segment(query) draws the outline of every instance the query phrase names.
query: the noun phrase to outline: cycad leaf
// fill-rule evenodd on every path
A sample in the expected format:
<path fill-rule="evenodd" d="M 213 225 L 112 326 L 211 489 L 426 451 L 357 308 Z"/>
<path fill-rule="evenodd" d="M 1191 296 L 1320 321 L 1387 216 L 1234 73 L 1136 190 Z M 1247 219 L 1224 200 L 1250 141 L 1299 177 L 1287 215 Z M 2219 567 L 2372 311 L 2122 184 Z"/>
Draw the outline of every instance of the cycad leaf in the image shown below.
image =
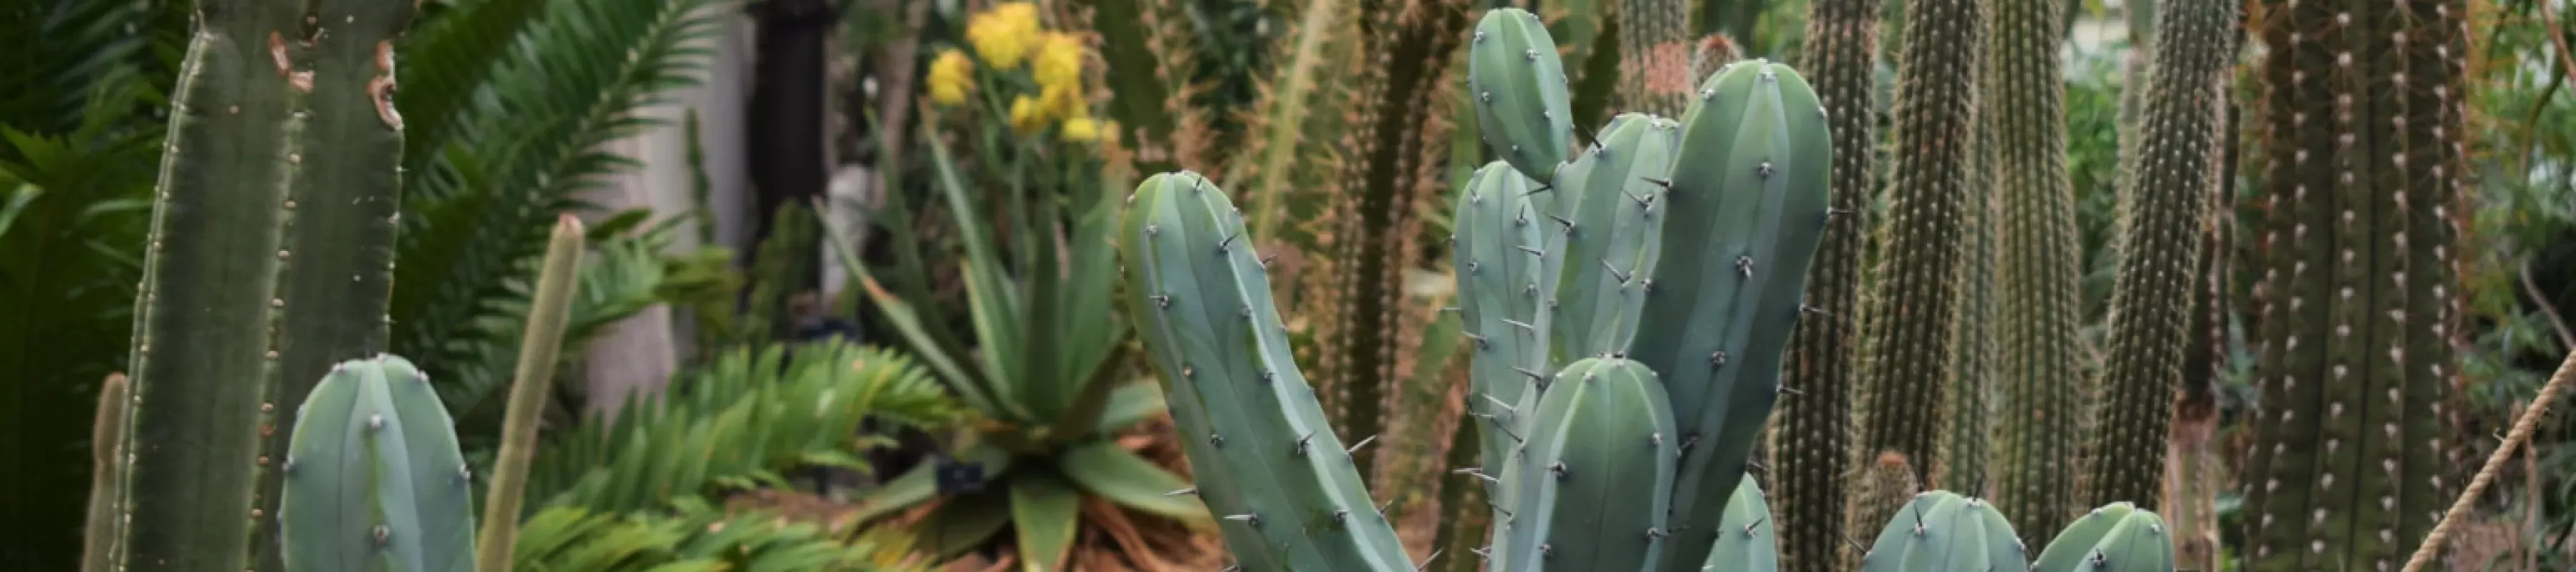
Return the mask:
<path fill-rule="evenodd" d="M 1062 569 L 1078 528 L 1081 495 L 1075 488 L 1058 476 L 1042 470 L 1030 470 L 1014 475 L 1010 482 L 1011 519 L 1017 534 L 1017 545 L 1023 571 L 1030 572 L 1053 572 Z"/>

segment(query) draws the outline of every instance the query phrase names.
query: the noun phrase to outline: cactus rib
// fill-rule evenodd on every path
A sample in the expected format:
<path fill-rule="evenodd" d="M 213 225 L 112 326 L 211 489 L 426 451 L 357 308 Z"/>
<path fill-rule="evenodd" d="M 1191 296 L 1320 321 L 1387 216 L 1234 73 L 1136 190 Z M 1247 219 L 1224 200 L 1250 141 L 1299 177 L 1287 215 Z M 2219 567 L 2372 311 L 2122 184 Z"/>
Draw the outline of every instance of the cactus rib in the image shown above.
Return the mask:
<path fill-rule="evenodd" d="M 1827 174 L 1835 153 L 1824 126 L 1826 112 L 1805 80 L 1786 66 L 1758 59 L 1731 63 L 1704 83 L 1681 123 L 1681 148 L 1667 198 L 1670 221 L 1663 229 L 1664 255 L 1657 263 L 1631 356 L 1664 377 L 1670 390 L 1683 457 L 1673 496 L 1676 544 L 1664 563 L 1668 570 L 1694 570 L 1705 560 L 1724 506 L 1744 474 L 1755 441 L 1760 438 L 1782 386 L 1779 381 L 1782 354 L 1801 317 L 1807 270 L 1828 220 Z"/>
<path fill-rule="evenodd" d="M 1133 195 L 1119 234 L 1129 311 L 1150 353 L 1194 468 L 1200 496 L 1218 516 L 1231 550 L 1245 570 L 1399 570 L 1413 567 L 1383 513 L 1372 506 L 1349 451 L 1329 427 L 1313 391 L 1294 364 L 1262 264 L 1243 238 L 1245 222 L 1220 189 L 1199 174 L 1161 173 L 1144 181 Z"/>

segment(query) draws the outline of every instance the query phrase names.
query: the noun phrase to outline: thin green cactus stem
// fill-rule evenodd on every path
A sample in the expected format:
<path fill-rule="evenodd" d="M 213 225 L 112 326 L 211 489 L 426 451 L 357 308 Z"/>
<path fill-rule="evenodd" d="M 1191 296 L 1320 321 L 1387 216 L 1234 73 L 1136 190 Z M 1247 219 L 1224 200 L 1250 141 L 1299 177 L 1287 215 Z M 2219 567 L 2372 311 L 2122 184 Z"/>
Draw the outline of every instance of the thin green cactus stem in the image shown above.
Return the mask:
<path fill-rule="evenodd" d="M 1785 65 L 1758 59 L 1731 63 L 1704 83 L 1682 120 L 1680 157 L 1669 185 L 1662 249 L 1671 255 L 1659 257 L 1630 356 L 1667 379 L 1683 456 L 1673 495 L 1675 543 L 1663 564 L 1667 570 L 1694 571 L 1705 559 L 1728 502 L 1784 388 L 1780 381 L 1783 354 L 1806 309 L 1803 299 L 1809 267 L 1828 224 L 1828 176 L 1835 154 L 1826 125 L 1827 113 L 1804 78 Z"/>
<path fill-rule="evenodd" d="M 91 441 L 93 460 L 92 484 L 85 522 L 84 551 L 80 570 L 84 572 L 113 572 L 119 569 L 117 550 L 123 527 L 119 485 L 125 474 L 127 443 L 125 437 L 130 428 L 131 393 L 128 378 L 119 372 L 108 376 L 101 385 Z"/>
<path fill-rule="evenodd" d="M 2120 461 L 2088 463 L 2085 497 L 2093 505 L 2127 500 L 2152 511 L 2161 495 L 2174 388 L 2182 381 L 2185 349 L 2197 335 L 2188 328 L 2198 273 L 2199 238 L 2207 212 L 2216 107 L 2233 49 L 2234 4 L 2221 0 L 2180 0 L 2165 6 L 2151 84 L 2161 86 L 2148 96 L 2136 175 L 2120 195 L 2124 252 L 2113 289 L 2110 350 L 2103 377 L 2095 432 L 2087 437 L 2087 458 Z"/>
<path fill-rule="evenodd" d="M 579 279 L 584 243 L 583 224 L 569 213 L 560 216 L 541 263 L 533 302 L 529 309 L 504 423 L 502 441 L 484 501 L 483 528 L 477 538 L 479 552 L 475 559 L 477 572 L 509 572 L 529 467 L 533 460 L 540 417 L 550 396 L 557 358 Z"/>
<path fill-rule="evenodd" d="M 1830 168 L 1830 198 L 1833 211 L 1809 273 L 1806 303 L 1822 312 L 1801 324 L 1791 343 L 1785 383 L 1800 392 L 1783 398 L 1773 438 L 1771 497 L 1781 506 L 1775 527 L 1781 536 L 1781 569 L 1791 572 L 1836 572 L 1845 546 L 1846 474 L 1850 466 L 1852 390 L 1857 372 L 1861 274 L 1869 224 L 1865 216 L 1872 196 L 1873 98 L 1878 0 L 1814 0 L 1808 19 L 1801 61 L 1828 113 L 1826 121 L 1836 153 Z"/>
<path fill-rule="evenodd" d="M 2245 473 L 2244 570 L 2396 569 L 2435 524 L 2458 480 L 2446 457 L 2449 392 L 2458 374 L 2459 231 L 2467 157 L 2464 148 L 2468 3 L 2460 1 L 2385 3 L 2335 0 L 2292 4 L 2267 2 L 2262 11 L 2264 129 L 2263 220 L 2249 230 L 2261 253 L 2255 375 L 2260 404 L 2249 423 L 2255 436 Z"/>
<path fill-rule="evenodd" d="M 1974 69 L 1985 48 L 1980 36 L 1980 3 L 1976 0 L 1919 0 L 1905 5 L 1907 45 L 1899 61 L 1895 116 L 1894 184 L 1888 194 L 1890 221 L 1884 228 L 1881 268 L 1868 299 L 1870 320 L 1864 385 L 1868 387 L 1863 445 L 1871 450 L 1892 450 L 1904 455 L 1930 486 L 1941 487 L 1928 473 L 1945 461 L 1938 457 L 1956 343 L 1956 318 L 1965 297 L 1959 293 L 1957 275 L 1965 269 L 1966 210 L 1979 203 L 1985 191 L 1969 186 L 1973 132 L 1977 109 Z"/>
<path fill-rule="evenodd" d="M 1195 472 L 1196 491 L 1215 515 L 1239 567 L 1253 571 L 1328 570 L 1384 571 L 1413 569 L 1382 510 L 1372 504 L 1350 451 L 1367 443 L 1344 445 L 1330 428 L 1321 406 L 1291 356 L 1287 331 L 1272 300 L 1265 267 L 1247 241 L 1245 220 L 1218 186 L 1194 173 L 1162 173 L 1146 179 L 1130 198 L 1119 235 L 1128 310 L 1149 353 Z"/>
<path fill-rule="evenodd" d="M 315 388 L 298 411 L 290 436 L 291 446 L 281 471 L 285 478 L 279 517 L 286 572 L 381 570 L 392 572 L 471 572 L 475 570 L 472 482 L 452 428 L 453 422 L 424 374 L 405 359 L 388 355 L 366 360 L 353 360 L 337 366 Z"/>
<path fill-rule="evenodd" d="M 1986 85 L 1995 138 L 1996 186 L 2000 201 L 1997 277 L 1997 381 L 2002 389 L 2002 412 L 1996 441 L 1995 502 L 2029 542 L 2043 545 L 2081 506 L 2075 495 L 2073 460 L 2080 446 L 2080 392 L 2075 380 L 2082 379 L 2077 331 L 2081 315 L 2081 247 L 2077 237 L 2075 201 L 2066 166 L 2065 89 L 2057 47 L 2062 41 L 2063 0 L 1994 0 L 1990 30 L 1994 35 Z"/>
<path fill-rule="evenodd" d="M 132 464 L 123 494 L 128 529 L 121 548 L 128 570 L 237 571 L 280 567 L 275 532 L 280 475 L 275 469 L 287 446 L 286 416 L 336 362 L 375 355 L 384 349 L 402 145 L 401 117 L 393 108 L 395 41 L 417 8 L 413 1 L 212 0 L 199 3 L 194 31 L 175 93 L 137 308 L 133 355 Z"/>

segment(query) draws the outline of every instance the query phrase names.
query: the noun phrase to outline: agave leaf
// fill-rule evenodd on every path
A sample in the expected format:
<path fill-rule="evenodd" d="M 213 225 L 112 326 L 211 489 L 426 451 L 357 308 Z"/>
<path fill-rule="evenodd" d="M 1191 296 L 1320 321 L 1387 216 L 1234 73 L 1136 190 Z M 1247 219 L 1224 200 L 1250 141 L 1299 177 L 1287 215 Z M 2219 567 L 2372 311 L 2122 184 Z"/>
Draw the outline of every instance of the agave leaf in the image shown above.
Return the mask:
<path fill-rule="evenodd" d="M 1110 434 L 1127 428 L 1150 417 L 1168 412 L 1164 394 L 1157 384 L 1140 380 L 1132 380 L 1115 386 L 1098 424 L 1097 430 L 1103 434 Z"/>
<path fill-rule="evenodd" d="M 1078 528 L 1081 495 L 1078 490 L 1050 471 L 1022 471 L 1011 479 L 1009 488 L 1012 523 L 1017 532 L 1017 544 L 1022 570 L 1029 572 L 1053 572 L 1062 568 Z"/>
<path fill-rule="evenodd" d="M 953 559 L 983 544 L 1011 522 L 1010 495 L 998 489 L 950 498 L 937 507 L 930 516 L 916 526 L 924 549 L 942 561 Z"/>
<path fill-rule="evenodd" d="M 922 504 L 938 496 L 937 463 L 925 461 L 921 463 L 861 498 L 858 504 L 859 509 L 852 521 L 862 523 Z M 959 456 L 967 462 L 981 464 L 985 475 L 1000 475 L 1009 469 L 1012 463 L 1011 455 L 999 448 L 979 443 Z"/>
<path fill-rule="evenodd" d="M 1195 494 L 1173 494 L 1191 488 L 1190 482 L 1120 447 L 1114 441 L 1103 439 L 1072 446 L 1060 454 L 1058 468 L 1086 491 L 1122 506 L 1195 525 L 1209 522 L 1209 514 Z"/>
<path fill-rule="evenodd" d="M 962 357 L 968 355 L 960 346 L 941 340 L 928 325 L 938 320 L 924 320 L 911 303 L 884 289 L 869 269 L 850 248 L 851 240 L 844 230 L 826 219 L 822 221 L 834 255 L 851 275 L 852 280 L 903 337 L 910 352 L 928 365 L 971 406 L 990 415 L 999 412 L 1001 405 L 979 373 L 961 365 Z"/>

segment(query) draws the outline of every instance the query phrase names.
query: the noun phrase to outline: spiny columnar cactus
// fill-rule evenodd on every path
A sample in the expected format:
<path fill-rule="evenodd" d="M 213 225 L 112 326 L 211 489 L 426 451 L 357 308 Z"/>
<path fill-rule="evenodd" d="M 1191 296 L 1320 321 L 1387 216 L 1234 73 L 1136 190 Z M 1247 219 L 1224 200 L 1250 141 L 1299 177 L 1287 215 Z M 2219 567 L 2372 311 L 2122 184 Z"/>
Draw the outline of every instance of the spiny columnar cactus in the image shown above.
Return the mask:
<path fill-rule="evenodd" d="M 2132 503 L 2120 502 L 2099 507 L 2068 525 L 2032 564 L 2031 572 L 2171 572 L 2176 569 L 2174 543 L 2161 517 L 2152 511 L 2138 510 Z"/>
<path fill-rule="evenodd" d="M 1396 570 L 1413 568 L 1386 518 L 1370 500 L 1352 456 L 1327 423 L 1321 407 L 1290 354 L 1286 330 L 1271 299 L 1265 267 L 1245 241 L 1243 217 L 1216 185 L 1193 173 L 1165 173 L 1148 178 L 1131 197 L 1119 235 L 1129 311 L 1150 354 L 1193 465 L 1198 494 L 1216 515 L 1238 565 L 1247 570 Z"/>
<path fill-rule="evenodd" d="M 2457 230 L 2466 156 L 2462 143 L 2468 3 L 2459 1 L 2400 3 L 2329 0 L 2267 4 L 2259 31 L 2267 52 L 2264 67 L 2265 217 L 2252 231 L 2260 252 L 2257 378 L 2261 403 L 2249 425 L 2257 436 L 2241 481 L 2247 490 L 2243 554 L 2247 571 L 2396 568 L 2436 522 L 2457 479 L 2445 479 L 2445 392 L 2459 366 L 2451 340 L 2458 325 Z"/>
<path fill-rule="evenodd" d="M 128 449 L 133 456 L 123 495 L 127 535 L 120 548 L 127 570 L 275 570 L 278 465 L 287 443 L 285 417 L 336 362 L 378 354 L 385 344 L 402 138 L 402 119 L 392 106 L 395 78 L 393 46 L 417 7 L 413 1 L 210 0 L 198 3 L 195 30 L 175 95 L 137 308 L 131 367 L 136 401 Z"/>
<path fill-rule="evenodd" d="M 404 358 L 389 356 L 340 363 L 317 385 L 299 409 L 290 435 L 291 445 L 282 467 L 285 478 L 279 517 L 288 572 L 383 570 L 394 572 L 467 572 L 475 569 L 473 501 L 469 475 L 448 414 L 425 375 Z"/>
<path fill-rule="evenodd" d="M 1862 560 L 1862 572 L 1983 572 L 2028 570 L 2030 565 L 2023 546 L 2008 522 L 1986 502 L 1945 491 L 1930 491 L 1920 494 L 1888 521 Z"/>
<path fill-rule="evenodd" d="M 2081 250 L 2076 229 L 2074 198 L 2066 166 L 2064 86 L 2059 51 L 2066 3 L 2058 0 L 1993 0 L 1989 30 L 1994 35 L 1985 85 L 1996 160 L 1995 181 L 2001 204 L 1996 272 L 2000 288 L 1996 326 L 2000 350 L 1994 372 L 2003 390 L 2002 417 L 1996 440 L 1995 502 L 2030 542 L 2045 544 L 2049 533 L 2063 526 L 2081 505 L 2075 498 L 2073 460 L 2080 445 L 2080 350 L 2076 328 L 2081 318 Z"/>
<path fill-rule="evenodd" d="M 1828 176 L 1835 152 L 1825 126 L 1827 113 L 1806 81 L 1785 65 L 1757 59 L 1730 64 L 1702 84 L 1681 124 L 1681 147 L 1667 196 L 1662 246 L 1630 356 L 1662 375 L 1670 389 L 1683 458 L 1673 497 L 1676 544 L 1666 561 L 1666 570 L 1691 570 L 1704 560 L 1718 530 L 1724 504 L 1744 475 L 1752 451 L 1785 387 L 1780 380 L 1783 353 L 1807 308 L 1802 304 L 1808 269 L 1828 224 Z"/>
<path fill-rule="evenodd" d="M 1780 569 L 1780 555 L 1773 517 L 1762 492 L 1753 478 L 1740 479 L 1736 491 L 1727 504 L 1720 525 L 1721 531 L 1702 566 L 1701 572 L 1733 572 L 1737 571 L 1768 572 Z"/>
<path fill-rule="evenodd" d="M 1549 567 L 1586 570 L 1654 570 L 1667 552 L 1667 525 L 1677 453 L 1673 415 L 1665 387 L 1655 373 L 1636 362 L 1617 358 L 1595 358 L 1572 362 L 1559 373 L 1537 403 L 1524 444 L 1503 470 L 1503 485 L 1509 489 L 1505 520 L 1497 530 L 1504 539 L 1492 557 L 1497 570 L 1540 570 Z"/>
<path fill-rule="evenodd" d="M 1837 572 L 1844 546 L 1845 474 L 1850 463 L 1851 393 L 1857 371 L 1860 279 L 1868 225 L 1865 217 L 1872 195 L 1873 97 L 1878 0 L 1814 0 L 1807 24 L 1800 66 L 1810 74 L 1821 104 L 1827 109 L 1826 125 L 1836 152 L 1830 170 L 1832 220 L 1827 225 L 1808 279 L 1806 303 L 1825 312 L 1801 324 L 1789 349 L 1786 383 L 1800 392 L 1784 400 L 1774 430 L 1770 481 L 1772 496 L 1782 505 L 1775 528 L 1780 531 L 1783 569 L 1795 572 Z"/>
<path fill-rule="evenodd" d="M 1689 60 L 1695 42 L 1691 32 L 1690 0 L 1616 0 L 1619 21 L 1620 63 L 1617 103 L 1626 110 L 1669 117 L 1681 113 L 1692 104 L 1692 85 L 1695 78 L 1690 75 Z"/>
<path fill-rule="evenodd" d="M 1966 210 L 1982 203 L 1984 190 L 1968 185 L 1972 165 L 1969 145 L 1977 116 L 1976 61 L 1983 53 L 1979 0 L 1921 0 L 1907 4 L 1906 34 L 1911 38 L 1899 60 L 1895 124 L 1894 184 L 1888 197 L 1893 218 L 1885 227 L 1879 272 L 1868 300 L 1869 328 L 1867 358 L 1864 445 L 1869 450 L 1891 450 L 1903 454 L 1921 475 L 1946 462 L 1937 455 L 1949 390 L 1961 297 L 1956 276 L 1965 268 Z"/>
<path fill-rule="evenodd" d="M 2160 496 L 2173 394 L 2183 375 L 2184 351 L 2196 334 L 2188 329 L 2198 271 L 2199 239 L 2207 209 L 2216 120 L 2213 104 L 2233 53 L 2234 3 L 2224 0 L 2177 0 L 2163 7 L 2151 84 L 2136 165 L 2138 169 L 2120 198 L 2124 252 L 2113 291 L 2109 358 L 2104 369 L 2095 433 L 2088 436 L 2087 458 L 2120 461 L 2088 463 L 2085 497 L 2093 504 L 2128 501 L 2153 510 Z"/>
<path fill-rule="evenodd" d="M 1554 171 L 1564 162 L 1570 145 L 1572 124 L 1567 77 L 1552 37 L 1537 16 L 1517 8 L 1500 8 L 1487 11 L 1478 20 L 1469 49 L 1469 90 L 1477 110 L 1477 128 L 1496 153 L 1515 168 L 1543 184 L 1554 182 Z"/>

